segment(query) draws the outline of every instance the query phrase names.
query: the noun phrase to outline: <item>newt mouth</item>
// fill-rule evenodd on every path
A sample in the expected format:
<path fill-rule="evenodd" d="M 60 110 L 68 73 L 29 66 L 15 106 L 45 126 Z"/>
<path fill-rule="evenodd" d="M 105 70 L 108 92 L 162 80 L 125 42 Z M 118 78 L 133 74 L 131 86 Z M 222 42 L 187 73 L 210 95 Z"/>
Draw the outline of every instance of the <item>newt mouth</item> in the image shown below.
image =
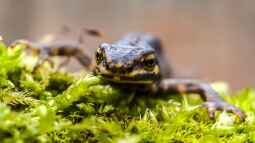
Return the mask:
<path fill-rule="evenodd" d="M 159 75 L 155 74 L 148 73 L 144 74 L 137 74 L 132 76 L 126 75 L 121 75 L 113 74 L 109 72 L 102 72 L 98 70 L 94 70 L 96 71 L 94 72 L 96 75 L 100 75 L 107 80 L 112 81 L 110 82 L 123 83 L 140 84 L 150 84 L 156 81 L 160 78 Z"/>

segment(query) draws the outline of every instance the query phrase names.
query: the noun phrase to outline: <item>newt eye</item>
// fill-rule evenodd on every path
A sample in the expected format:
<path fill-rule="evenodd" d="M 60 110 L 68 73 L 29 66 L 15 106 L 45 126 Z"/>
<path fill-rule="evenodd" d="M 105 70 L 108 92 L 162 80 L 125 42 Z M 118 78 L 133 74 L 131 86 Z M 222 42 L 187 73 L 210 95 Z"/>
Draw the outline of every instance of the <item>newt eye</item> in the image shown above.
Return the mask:
<path fill-rule="evenodd" d="M 96 63 L 99 64 L 103 61 L 104 55 L 101 49 L 99 47 L 96 52 Z"/>
<path fill-rule="evenodd" d="M 154 67 L 156 63 L 156 60 L 154 59 L 148 59 L 144 61 L 144 65 L 146 70 L 152 70 Z"/>

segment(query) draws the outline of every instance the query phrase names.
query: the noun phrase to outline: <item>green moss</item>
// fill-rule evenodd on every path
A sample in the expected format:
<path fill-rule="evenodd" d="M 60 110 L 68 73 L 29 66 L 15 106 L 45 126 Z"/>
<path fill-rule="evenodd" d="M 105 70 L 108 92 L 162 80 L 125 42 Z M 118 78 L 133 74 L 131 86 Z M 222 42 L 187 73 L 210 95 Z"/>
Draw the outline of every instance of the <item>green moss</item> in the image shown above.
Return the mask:
<path fill-rule="evenodd" d="M 3 43 L 0 43 L 0 142 L 63 142 L 119 142 L 123 143 L 128 142 L 146 142 L 144 143 L 169 142 L 179 143 L 184 142 L 255 142 L 255 100 L 255 89 L 244 89 L 236 93 L 234 97 L 226 95 L 226 86 L 221 84 L 214 85 L 215 88 L 220 91 L 225 99 L 239 107 L 245 111 L 247 116 L 246 121 L 242 123 L 238 122 L 237 118 L 232 114 L 218 112 L 216 120 L 210 120 L 205 110 L 197 107 L 201 100 L 193 96 L 167 95 L 163 95 L 156 97 L 147 97 L 150 95 L 136 95 L 131 91 L 125 91 L 108 83 L 101 77 L 88 74 L 82 77 L 73 74 L 56 71 L 46 64 L 35 70 L 31 64 L 23 59 L 30 57 L 23 52 L 21 45 L 8 50 Z"/>

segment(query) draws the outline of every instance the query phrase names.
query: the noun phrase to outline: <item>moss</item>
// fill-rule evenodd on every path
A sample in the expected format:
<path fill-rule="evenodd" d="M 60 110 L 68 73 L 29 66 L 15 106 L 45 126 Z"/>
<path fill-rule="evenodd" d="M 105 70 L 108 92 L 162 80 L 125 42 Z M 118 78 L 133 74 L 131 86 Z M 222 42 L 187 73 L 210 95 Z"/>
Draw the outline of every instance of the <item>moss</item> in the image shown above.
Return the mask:
<path fill-rule="evenodd" d="M 34 70 L 32 65 L 24 60 L 30 56 L 24 54 L 21 46 L 14 47 L 13 49 L 9 49 L 2 43 L 0 43 L 0 142 L 75 142 L 144 142 L 148 143 L 165 142 L 172 142 L 176 143 L 189 142 L 255 142 L 255 100 L 255 89 L 244 89 L 238 92 L 233 96 L 225 95 L 226 85 L 218 84 L 214 86 L 222 95 L 226 100 L 234 104 L 244 110 L 247 115 L 246 121 L 242 123 L 238 122 L 237 118 L 232 114 L 224 113 L 218 113 L 216 120 L 209 120 L 206 110 L 198 108 L 197 104 L 202 101 L 192 96 L 169 95 L 164 95 L 156 97 L 148 97 L 148 95 L 135 95 L 131 90 L 130 92 L 119 88 L 108 83 L 101 77 L 92 75 L 78 76 L 71 73 L 67 73 L 56 71 L 47 65 L 43 65 L 38 69 Z"/>

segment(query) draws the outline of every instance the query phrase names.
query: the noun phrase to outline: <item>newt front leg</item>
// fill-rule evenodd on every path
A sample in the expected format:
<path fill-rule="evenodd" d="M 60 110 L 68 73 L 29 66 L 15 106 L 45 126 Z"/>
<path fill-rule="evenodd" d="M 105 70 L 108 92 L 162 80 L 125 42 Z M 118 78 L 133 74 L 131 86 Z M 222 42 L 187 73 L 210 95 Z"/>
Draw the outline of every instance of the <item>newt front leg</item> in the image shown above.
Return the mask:
<path fill-rule="evenodd" d="M 218 111 L 223 111 L 230 112 L 235 114 L 239 117 L 242 122 L 245 118 L 245 114 L 238 108 L 228 103 L 221 98 L 215 90 L 213 90 L 211 86 L 207 83 L 202 82 L 200 81 L 192 80 L 172 79 L 164 79 L 166 80 L 162 80 L 159 84 L 159 92 L 164 93 L 169 93 L 167 92 L 176 93 L 195 93 L 199 94 L 204 101 L 206 102 L 202 104 L 202 107 L 204 107 L 208 109 L 209 116 L 212 118 L 216 117 L 215 116 L 215 112 Z"/>

